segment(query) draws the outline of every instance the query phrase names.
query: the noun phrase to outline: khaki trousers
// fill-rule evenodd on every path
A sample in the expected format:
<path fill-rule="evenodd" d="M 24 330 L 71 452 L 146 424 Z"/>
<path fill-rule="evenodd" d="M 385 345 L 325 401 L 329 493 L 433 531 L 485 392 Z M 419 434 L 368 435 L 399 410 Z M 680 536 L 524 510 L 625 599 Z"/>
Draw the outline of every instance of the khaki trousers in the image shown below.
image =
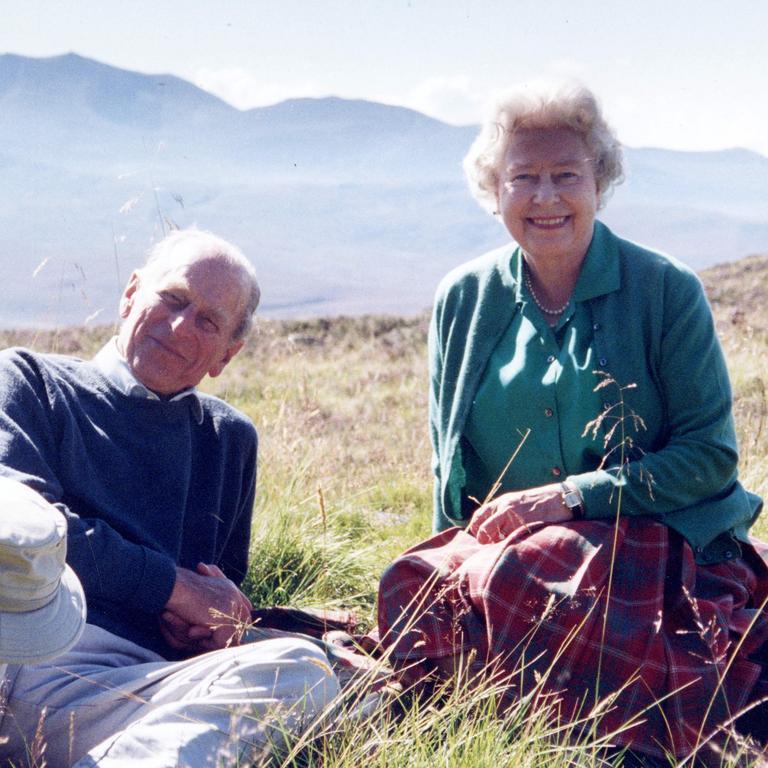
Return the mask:
<path fill-rule="evenodd" d="M 258 764 L 275 746 L 279 747 L 291 735 L 306 727 L 339 693 L 339 685 L 326 656 L 315 644 L 297 637 L 271 639 L 210 653 L 179 662 L 168 662 L 154 653 L 92 625 L 87 625 L 82 638 L 72 650 L 50 663 L 8 668 L 11 685 L 5 711 L 0 724 L 0 764 L 9 759 L 18 765 L 44 760 L 47 768 L 138 766 L 163 768 L 241 765 L 251 759 Z"/>

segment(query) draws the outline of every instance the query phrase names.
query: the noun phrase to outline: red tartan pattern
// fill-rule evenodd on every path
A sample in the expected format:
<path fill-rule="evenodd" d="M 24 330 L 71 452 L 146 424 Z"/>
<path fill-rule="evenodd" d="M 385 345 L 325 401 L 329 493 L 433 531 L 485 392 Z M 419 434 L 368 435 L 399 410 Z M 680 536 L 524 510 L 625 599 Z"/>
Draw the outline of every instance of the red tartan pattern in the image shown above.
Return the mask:
<path fill-rule="evenodd" d="M 379 591 L 379 633 L 398 664 L 475 652 L 482 663 L 497 662 L 505 673 L 516 671 L 509 694 L 513 696 L 532 690 L 538 676 L 545 676 L 544 692 L 556 695 L 560 717 L 585 716 L 597 701 L 616 693 L 615 701 L 597 720 L 597 733 L 608 734 L 634 720 L 638 724 L 611 739 L 613 743 L 659 756 L 670 753 L 682 759 L 702 740 L 746 706 L 763 668 L 746 657 L 768 640 L 768 621 L 759 608 L 767 594 L 768 579 L 761 568 L 760 577 L 744 558 L 709 566 L 696 565 L 690 545 L 664 525 L 639 518 L 623 518 L 618 522 L 590 520 L 518 529 L 500 543 L 482 545 L 460 528 L 448 530 L 407 551 L 384 572 Z M 610 566 L 616 538 L 614 565 Z"/>

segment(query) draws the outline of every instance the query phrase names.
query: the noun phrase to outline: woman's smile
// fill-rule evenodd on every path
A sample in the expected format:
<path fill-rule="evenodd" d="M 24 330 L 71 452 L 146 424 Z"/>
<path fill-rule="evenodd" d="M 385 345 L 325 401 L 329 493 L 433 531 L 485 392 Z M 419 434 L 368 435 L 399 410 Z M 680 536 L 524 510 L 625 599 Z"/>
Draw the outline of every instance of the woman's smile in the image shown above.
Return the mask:
<path fill-rule="evenodd" d="M 530 217 L 526 220 L 534 226 L 546 229 L 555 229 L 561 227 L 571 217 L 565 216 L 555 217 L 555 218 Z"/>

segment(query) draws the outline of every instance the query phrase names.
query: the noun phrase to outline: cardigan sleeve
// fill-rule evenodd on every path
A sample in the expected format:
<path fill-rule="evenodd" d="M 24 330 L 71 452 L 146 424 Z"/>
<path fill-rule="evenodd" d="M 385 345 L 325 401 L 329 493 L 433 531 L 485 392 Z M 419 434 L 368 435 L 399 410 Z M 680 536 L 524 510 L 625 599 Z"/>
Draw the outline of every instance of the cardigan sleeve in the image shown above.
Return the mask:
<path fill-rule="evenodd" d="M 658 340 L 646 339 L 649 349 L 634 351 L 638 359 L 647 359 L 652 370 L 642 378 L 647 389 L 654 382 L 661 396 L 661 425 L 642 425 L 635 417 L 643 418 L 643 413 L 634 413 L 629 405 L 633 402 L 641 403 L 649 394 L 638 391 L 636 399 L 629 392 L 623 412 L 621 403 L 613 404 L 613 416 L 624 420 L 613 436 L 612 452 L 604 466 L 596 471 L 573 475 L 569 479 L 583 493 L 586 517 L 614 516 L 617 511 L 626 515 L 652 515 L 662 519 L 678 511 L 714 500 L 726 499 L 736 485 L 738 454 L 731 409 L 732 397 L 725 361 L 715 331 L 711 311 L 698 278 L 684 270 L 670 269 L 666 272 L 662 295 L 655 297 L 653 311 L 661 319 Z M 643 453 L 632 445 L 632 432 L 651 426 L 661 435 L 653 449 Z"/>
<path fill-rule="evenodd" d="M 429 399 L 429 417 L 432 446 L 432 469 L 434 477 L 434 504 L 433 531 L 441 531 L 455 525 L 464 525 L 467 521 L 463 507 L 463 489 L 467 480 L 462 455 L 461 434 L 462 424 L 471 405 L 477 381 L 496 343 L 516 310 L 513 281 L 508 273 L 513 250 L 507 245 L 457 267 L 442 280 L 437 289 L 428 338 L 430 384 Z"/>
<path fill-rule="evenodd" d="M 441 382 L 443 374 L 443 346 L 440 326 L 442 314 L 442 302 L 438 296 L 435 301 L 428 334 L 429 394 L 428 410 L 431 447 L 431 468 L 433 476 L 433 530 L 439 531 L 451 526 L 453 522 L 448 519 L 444 510 L 443 497 L 443 486 L 440 462 L 441 448 L 441 436 L 444 432 L 440 426 L 440 411 L 439 406 Z"/>
<path fill-rule="evenodd" d="M 82 516 L 65 501 L 65 493 L 57 472 L 59 461 L 68 457 L 61 455 L 60 435 L 55 412 L 54 397 L 51 386 L 30 353 L 6 351 L 0 359 L 0 472 L 30 486 L 63 512 L 68 522 L 67 559 L 79 577 L 89 603 L 99 599 L 135 607 L 150 613 L 160 613 L 171 593 L 175 580 L 175 564 L 169 557 L 152 549 L 127 540 L 103 520 Z"/>

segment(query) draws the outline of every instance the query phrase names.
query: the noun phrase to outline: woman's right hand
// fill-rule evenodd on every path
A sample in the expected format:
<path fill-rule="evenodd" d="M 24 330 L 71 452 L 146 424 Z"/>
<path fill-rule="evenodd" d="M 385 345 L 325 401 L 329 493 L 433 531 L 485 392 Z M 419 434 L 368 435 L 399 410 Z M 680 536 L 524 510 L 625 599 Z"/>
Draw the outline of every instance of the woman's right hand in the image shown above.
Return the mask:
<path fill-rule="evenodd" d="M 565 521 L 573 519 L 573 515 L 563 502 L 561 483 L 554 483 L 545 486 L 502 494 L 479 508 L 473 515 L 467 530 L 472 535 L 482 544 L 494 543 L 502 540 L 519 528 Z"/>

